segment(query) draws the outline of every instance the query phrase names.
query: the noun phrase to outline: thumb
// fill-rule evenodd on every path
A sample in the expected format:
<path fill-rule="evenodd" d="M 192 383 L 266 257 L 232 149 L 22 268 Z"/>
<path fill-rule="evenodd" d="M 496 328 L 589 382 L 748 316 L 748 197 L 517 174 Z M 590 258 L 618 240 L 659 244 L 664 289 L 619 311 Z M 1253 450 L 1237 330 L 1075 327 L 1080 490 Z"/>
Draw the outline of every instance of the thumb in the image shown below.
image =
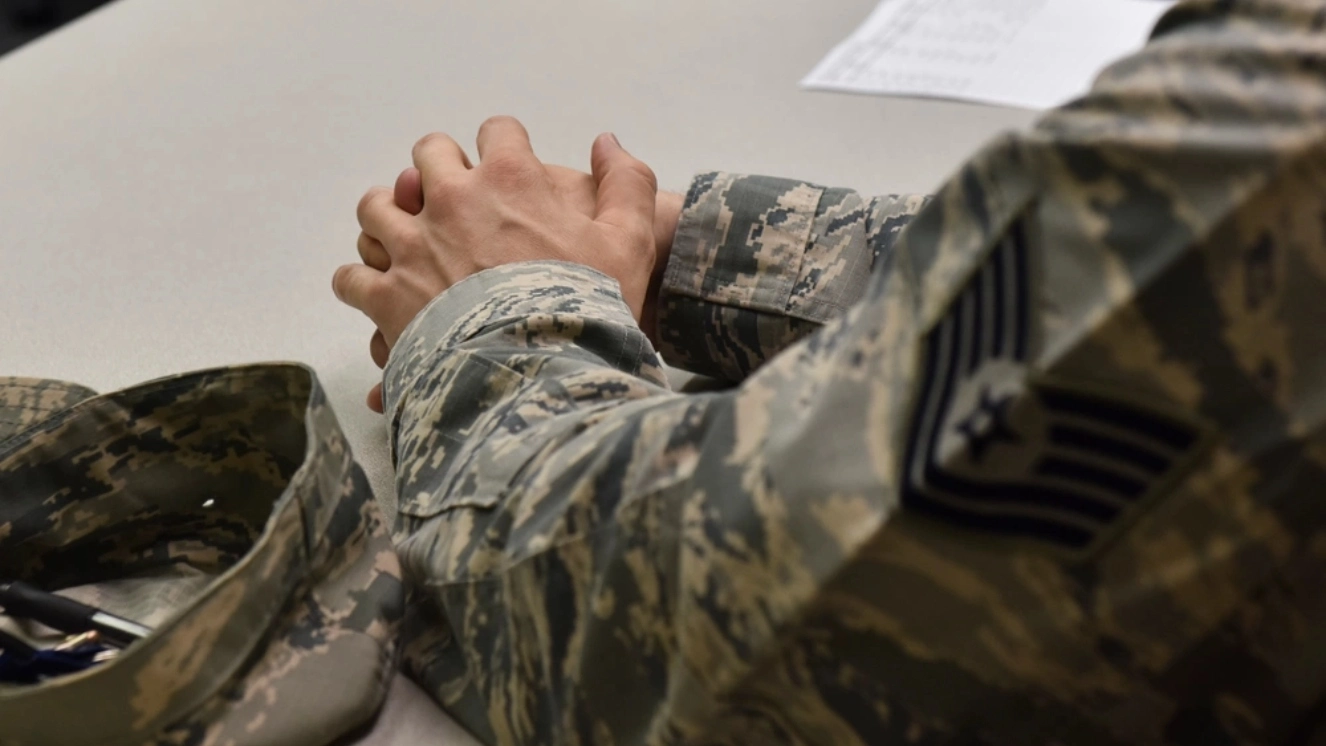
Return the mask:
<path fill-rule="evenodd" d="M 652 246 L 654 214 L 657 186 L 656 177 L 649 167 L 629 154 L 612 134 L 604 133 L 595 140 L 591 156 L 591 170 L 597 186 L 596 220 L 612 225 L 634 236 L 649 237 Z"/>

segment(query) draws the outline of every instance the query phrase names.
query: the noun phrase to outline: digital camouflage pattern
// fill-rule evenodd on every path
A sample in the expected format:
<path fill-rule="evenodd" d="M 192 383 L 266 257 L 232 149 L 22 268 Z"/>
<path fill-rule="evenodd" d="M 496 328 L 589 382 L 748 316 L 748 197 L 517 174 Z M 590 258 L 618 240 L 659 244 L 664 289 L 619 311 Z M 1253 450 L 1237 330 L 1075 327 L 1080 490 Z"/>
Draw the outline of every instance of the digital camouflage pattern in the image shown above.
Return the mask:
<path fill-rule="evenodd" d="M 1326 3 L 1321 0 L 1206 0 L 1176 6 L 1143 51 L 1109 68 L 1088 95 L 982 150 L 931 199 L 872 199 L 797 182 L 712 174 L 693 183 L 659 302 L 665 357 L 741 382 L 733 390 L 689 396 L 668 391 L 657 357 L 606 276 L 557 262 L 516 264 L 472 276 L 435 300 L 401 337 L 384 374 L 401 508 L 397 542 L 411 594 L 404 641 L 407 667 L 455 716 L 488 742 L 507 744 L 1321 744 L 1326 670 L 1326 213 Z"/>
<path fill-rule="evenodd" d="M 94 391 L 77 385 L 51 380 L 8 377 L 0 377 L 0 440 L 6 439 L 27 428 L 83 400 L 97 395 Z"/>
<path fill-rule="evenodd" d="M 0 687 L 0 744 L 7 746 L 259 746 L 323 746 L 368 723 L 378 710 L 393 673 L 403 592 L 398 562 L 368 485 L 311 370 L 292 364 L 223 369 L 169 378 L 103 396 L 66 384 L 28 379 L 0 379 L 0 506 L 0 578 L 15 578 L 105 604 L 108 611 L 134 615 L 173 599 L 152 635 L 89 672 L 29 686 Z"/>
<path fill-rule="evenodd" d="M 696 177 L 688 191 L 685 217 L 680 223 L 664 278 L 665 296 L 659 306 L 661 354 L 676 367 L 727 381 L 740 381 L 774 355 L 840 315 L 862 297 L 873 266 L 889 251 L 901 230 L 930 201 L 926 195 L 890 195 L 867 200 L 851 190 L 826 188 L 790 179 L 711 173 Z"/>

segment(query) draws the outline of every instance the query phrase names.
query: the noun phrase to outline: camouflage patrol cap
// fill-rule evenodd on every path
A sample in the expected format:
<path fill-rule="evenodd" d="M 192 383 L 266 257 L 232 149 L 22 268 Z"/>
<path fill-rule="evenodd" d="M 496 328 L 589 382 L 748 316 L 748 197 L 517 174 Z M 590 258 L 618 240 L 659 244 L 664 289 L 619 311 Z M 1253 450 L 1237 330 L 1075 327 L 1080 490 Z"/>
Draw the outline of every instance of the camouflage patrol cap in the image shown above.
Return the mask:
<path fill-rule="evenodd" d="M 165 379 L 99 397 L 78 386 L 46 381 L 0 378 L 0 576 L 98 601 L 109 612 L 158 607 L 154 633 L 101 666 L 31 686 L 0 687 L 0 744 L 7 746 L 136 746 L 142 744 L 259 744 L 312 746 L 330 743 L 371 720 L 381 704 L 394 671 L 396 630 L 403 598 L 398 561 L 372 495 L 312 371 L 299 365 L 263 365 L 206 371 Z"/>

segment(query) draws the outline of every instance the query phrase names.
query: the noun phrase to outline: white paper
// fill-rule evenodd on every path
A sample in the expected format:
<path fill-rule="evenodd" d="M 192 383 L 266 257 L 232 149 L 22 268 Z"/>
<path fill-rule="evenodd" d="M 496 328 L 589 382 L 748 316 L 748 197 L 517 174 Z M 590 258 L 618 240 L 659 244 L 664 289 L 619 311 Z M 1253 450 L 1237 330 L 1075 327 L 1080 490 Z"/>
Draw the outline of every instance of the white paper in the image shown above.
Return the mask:
<path fill-rule="evenodd" d="M 1087 92 L 1096 74 L 1111 62 L 1142 46 L 1158 18 L 1174 4 L 1171 0 L 882 0 L 872 14 L 849 38 L 840 44 L 801 82 L 804 87 L 852 92 L 951 98 L 1032 108 L 1051 108 Z"/>

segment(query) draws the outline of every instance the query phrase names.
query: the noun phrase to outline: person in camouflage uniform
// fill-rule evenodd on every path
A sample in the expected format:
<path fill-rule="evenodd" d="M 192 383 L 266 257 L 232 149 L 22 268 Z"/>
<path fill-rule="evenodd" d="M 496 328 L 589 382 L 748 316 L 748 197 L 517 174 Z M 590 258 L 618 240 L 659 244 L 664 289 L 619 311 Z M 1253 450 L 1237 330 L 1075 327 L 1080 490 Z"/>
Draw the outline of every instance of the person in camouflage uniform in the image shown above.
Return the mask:
<path fill-rule="evenodd" d="M 1326 2 L 1318 0 L 1190 0 L 1169 11 L 1143 51 L 1108 68 L 1087 95 L 981 150 L 932 197 L 866 197 L 792 180 L 707 173 L 691 184 L 669 254 L 659 255 L 651 236 L 656 207 L 651 173 L 607 136 L 594 143 L 595 207 L 582 216 L 535 157 L 518 122 L 497 117 L 480 129 L 478 167 L 445 135 L 415 146 L 422 197 L 373 190 L 360 205 L 362 263 L 337 270 L 336 294 L 375 320 L 400 505 L 396 543 L 411 592 L 404 644 L 408 671 L 484 741 L 503 744 L 1326 744 L 1326 467 Z M 733 382 L 727 391 L 692 394 L 670 391 L 660 359 Z M 638 323 L 656 311 L 655 347 Z"/>

